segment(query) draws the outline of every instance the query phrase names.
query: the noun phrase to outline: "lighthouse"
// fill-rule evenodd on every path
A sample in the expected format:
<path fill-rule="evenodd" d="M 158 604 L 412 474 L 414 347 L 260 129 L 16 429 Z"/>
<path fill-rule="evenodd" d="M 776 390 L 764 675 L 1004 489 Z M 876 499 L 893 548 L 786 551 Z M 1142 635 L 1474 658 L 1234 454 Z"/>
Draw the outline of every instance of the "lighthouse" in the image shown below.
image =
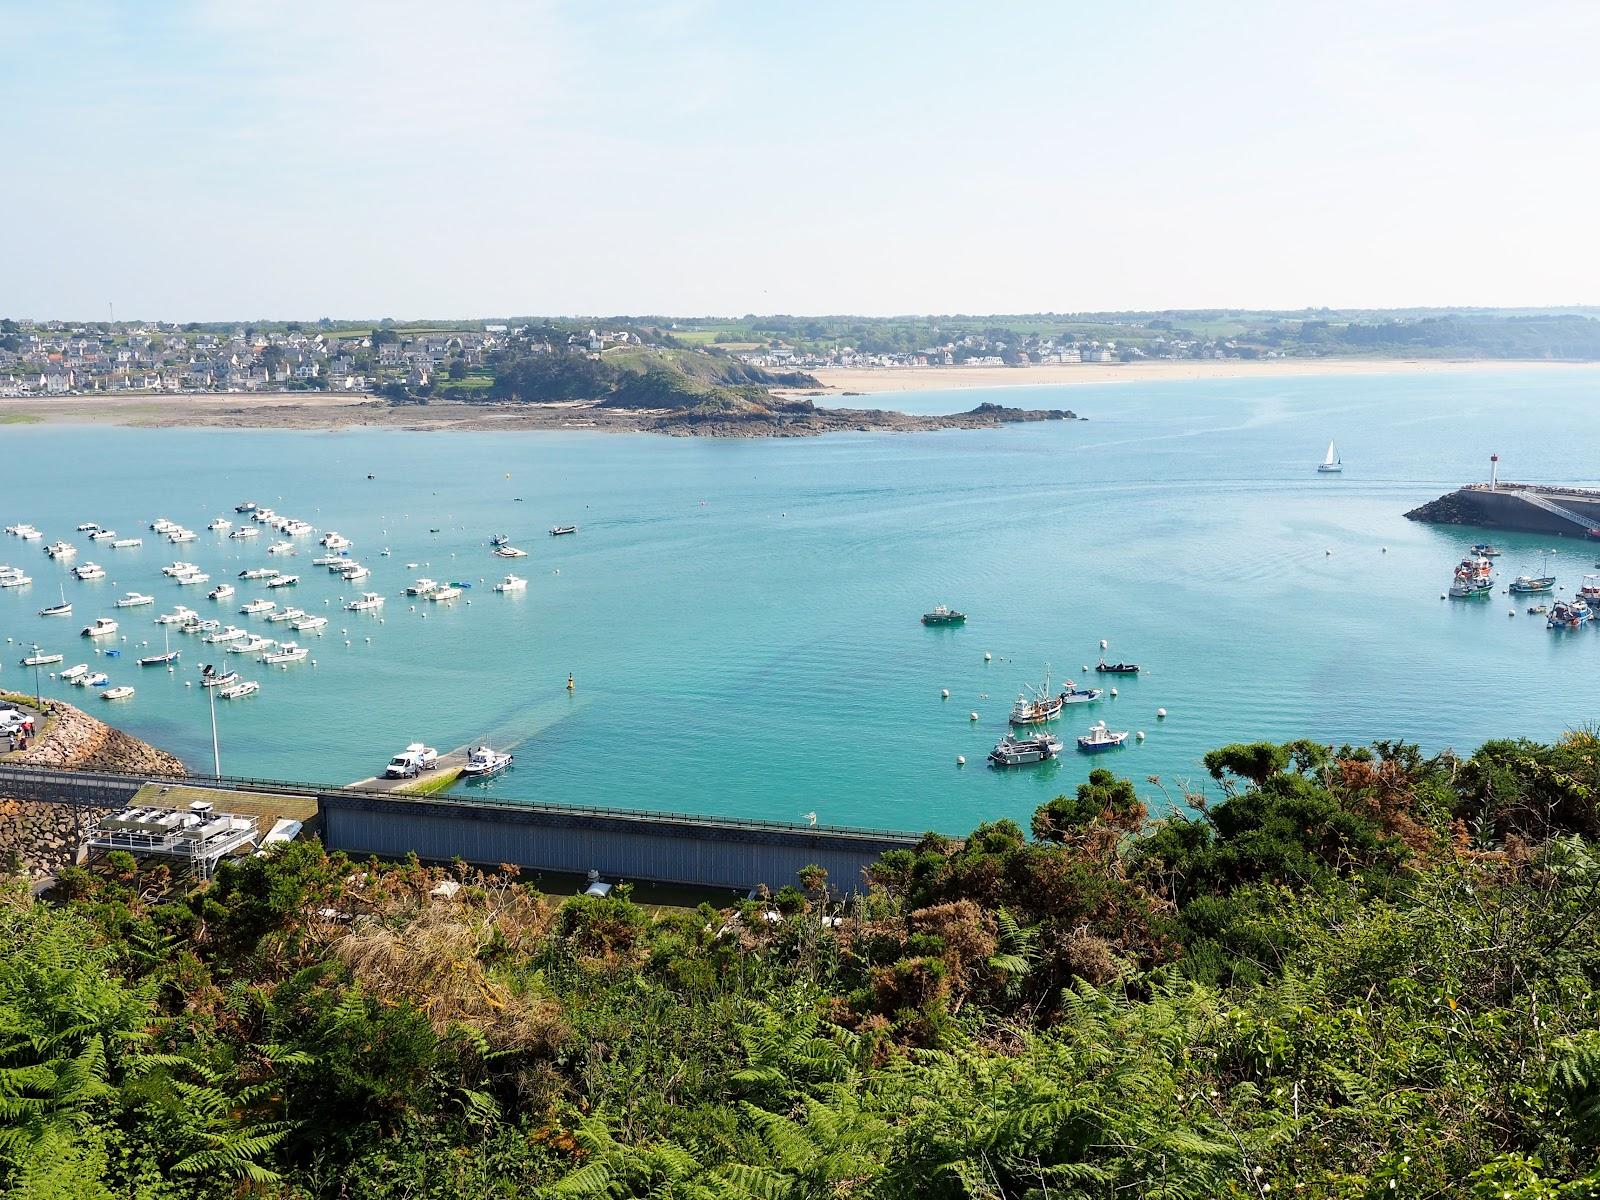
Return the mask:
<path fill-rule="evenodd" d="M 1499 457 L 1497 453 L 1492 453 L 1490 457 L 1491 469 L 1490 488 L 1491 492 L 1497 489 L 1497 478 Z"/>

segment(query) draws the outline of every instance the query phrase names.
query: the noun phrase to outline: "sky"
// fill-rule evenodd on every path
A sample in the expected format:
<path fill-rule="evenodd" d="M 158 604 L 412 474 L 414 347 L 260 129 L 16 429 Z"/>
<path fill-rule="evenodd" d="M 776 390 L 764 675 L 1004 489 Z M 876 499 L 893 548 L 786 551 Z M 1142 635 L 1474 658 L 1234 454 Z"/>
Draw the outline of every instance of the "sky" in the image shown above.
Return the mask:
<path fill-rule="evenodd" d="M 1544 2 L 1341 2 L 942 3 L 466 0 L 0 0 L 0 315 L 74 319 L 209 319 L 639 314 L 1056 312 L 1207 307 L 1576 305 L 1600 303 L 1600 5 Z"/>

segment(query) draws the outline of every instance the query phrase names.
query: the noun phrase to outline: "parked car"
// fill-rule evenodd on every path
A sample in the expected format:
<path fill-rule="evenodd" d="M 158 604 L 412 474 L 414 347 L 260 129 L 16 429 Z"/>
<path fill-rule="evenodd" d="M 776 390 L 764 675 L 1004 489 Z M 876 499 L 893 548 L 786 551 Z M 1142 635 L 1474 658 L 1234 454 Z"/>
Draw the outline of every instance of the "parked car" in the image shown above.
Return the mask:
<path fill-rule="evenodd" d="M 383 773 L 385 778 L 413 778 L 437 765 L 438 757 L 437 750 L 419 743 L 413 743 L 390 760 Z"/>

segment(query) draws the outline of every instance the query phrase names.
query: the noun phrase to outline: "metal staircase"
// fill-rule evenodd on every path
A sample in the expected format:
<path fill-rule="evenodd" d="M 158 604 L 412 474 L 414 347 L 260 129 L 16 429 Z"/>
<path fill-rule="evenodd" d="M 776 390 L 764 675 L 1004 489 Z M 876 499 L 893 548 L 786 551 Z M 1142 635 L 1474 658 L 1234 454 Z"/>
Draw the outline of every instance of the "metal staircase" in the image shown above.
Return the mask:
<path fill-rule="evenodd" d="M 1591 520 L 1532 491 L 1517 490 L 1514 494 L 1522 500 L 1574 524 L 1581 528 L 1587 536 L 1600 537 L 1600 532 Z"/>

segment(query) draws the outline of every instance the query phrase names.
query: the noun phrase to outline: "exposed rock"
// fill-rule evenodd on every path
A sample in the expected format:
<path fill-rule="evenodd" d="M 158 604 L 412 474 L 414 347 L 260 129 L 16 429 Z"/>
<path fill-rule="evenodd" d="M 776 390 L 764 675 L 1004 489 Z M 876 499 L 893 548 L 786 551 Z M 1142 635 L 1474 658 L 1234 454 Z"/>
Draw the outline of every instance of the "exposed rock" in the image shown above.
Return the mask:
<path fill-rule="evenodd" d="M 1475 508 L 1464 501 L 1460 492 L 1451 492 L 1405 513 L 1407 519 L 1427 523 L 1459 525 L 1472 525 L 1482 523 L 1482 515 Z"/>

